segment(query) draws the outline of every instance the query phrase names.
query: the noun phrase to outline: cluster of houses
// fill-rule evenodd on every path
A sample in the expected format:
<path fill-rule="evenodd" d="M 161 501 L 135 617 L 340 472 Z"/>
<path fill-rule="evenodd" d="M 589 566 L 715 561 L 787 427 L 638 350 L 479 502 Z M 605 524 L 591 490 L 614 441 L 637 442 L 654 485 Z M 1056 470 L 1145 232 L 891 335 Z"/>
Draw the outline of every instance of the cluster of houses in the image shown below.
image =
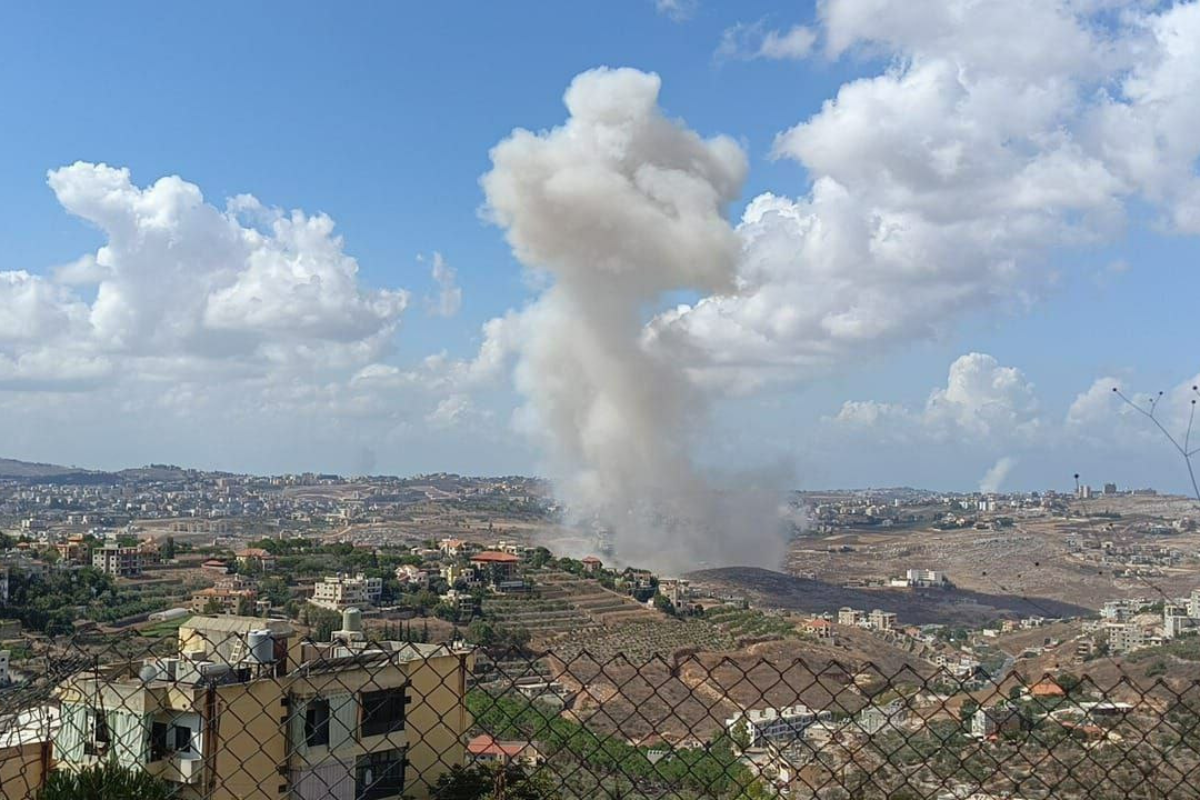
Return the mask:
<path fill-rule="evenodd" d="M 1162 645 L 1171 640 L 1200 632 L 1200 588 L 1196 588 L 1186 597 L 1155 601 L 1148 598 L 1122 599 L 1107 601 L 1101 609 L 1101 621 L 1098 627 L 1106 634 L 1110 653 L 1118 654 L 1126 653 L 1149 647 Z M 1161 602 L 1161 615 L 1154 612 Z"/>

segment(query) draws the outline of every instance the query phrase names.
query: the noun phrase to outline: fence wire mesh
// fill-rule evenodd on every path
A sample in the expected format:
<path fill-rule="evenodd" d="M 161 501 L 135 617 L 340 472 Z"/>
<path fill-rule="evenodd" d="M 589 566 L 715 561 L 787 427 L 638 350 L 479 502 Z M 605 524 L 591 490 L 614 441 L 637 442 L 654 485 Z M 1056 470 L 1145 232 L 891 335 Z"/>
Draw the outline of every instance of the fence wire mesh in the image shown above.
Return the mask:
<path fill-rule="evenodd" d="M 1200 798 L 1200 677 L 1099 680 L 1084 673 L 965 675 L 938 668 L 888 670 L 871 663 L 810 662 L 691 652 L 645 658 L 590 653 L 584 641 L 560 651 L 496 650 L 368 639 L 359 631 L 341 631 L 325 643 L 303 638 L 284 621 L 232 617 L 194 617 L 166 638 L 31 640 L 12 661 L 24 679 L 0 693 L 0 794 L 5 798 L 271 798 L 373 800 L 384 798 L 825 798 L 842 800 L 881 798 Z"/>

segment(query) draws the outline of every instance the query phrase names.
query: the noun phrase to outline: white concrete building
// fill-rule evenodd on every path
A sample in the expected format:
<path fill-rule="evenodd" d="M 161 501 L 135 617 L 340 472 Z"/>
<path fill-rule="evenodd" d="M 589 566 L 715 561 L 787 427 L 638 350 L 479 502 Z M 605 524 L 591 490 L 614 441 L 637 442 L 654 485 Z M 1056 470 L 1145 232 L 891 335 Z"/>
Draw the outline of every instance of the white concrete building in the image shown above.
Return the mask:
<path fill-rule="evenodd" d="M 93 550 L 92 564 L 94 568 L 115 577 L 131 577 L 141 574 L 143 561 L 141 549 L 137 546 L 127 547 L 121 546 L 116 541 L 110 540 Z"/>
<path fill-rule="evenodd" d="M 808 727 L 818 721 L 828 721 L 833 717 L 829 711 L 815 711 L 801 704 L 788 707 L 746 711 L 726 720 L 725 727 L 737 740 L 744 736 L 750 747 L 758 747 L 768 742 L 789 741 L 799 739 Z"/>
<path fill-rule="evenodd" d="M 314 586 L 314 592 L 309 602 L 319 607 L 342 612 L 346 608 L 378 605 L 382 592 L 382 578 L 368 578 L 362 574 L 352 577 L 340 574 L 335 576 L 327 576 Z"/>

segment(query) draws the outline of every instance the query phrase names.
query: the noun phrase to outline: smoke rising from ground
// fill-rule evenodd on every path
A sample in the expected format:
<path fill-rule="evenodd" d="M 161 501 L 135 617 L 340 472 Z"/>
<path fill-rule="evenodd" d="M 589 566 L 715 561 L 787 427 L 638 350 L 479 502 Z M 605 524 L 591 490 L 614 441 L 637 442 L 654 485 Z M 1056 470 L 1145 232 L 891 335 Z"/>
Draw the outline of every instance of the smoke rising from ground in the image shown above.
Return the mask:
<path fill-rule="evenodd" d="M 704 400 L 685 375 L 683 364 L 645 348 L 643 323 L 668 291 L 691 290 L 707 295 L 732 291 L 740 243 L 723 212 L 738 195 L 748 166 L 742 149 L 729 137 L 704 138 L 664 116 L 657 105 L 660 77 L 631 69 L 600 69 L 577 75 L 564 96 L 570 118 L 560 127 L 539 133 L 518 129 L 491 151 L 493 167 L 481 180 L 491 220 L 504 229 L 515 255 L 526 266 L 549 273 L 553 284 L 521 315 L 516 384 L 528 402 L 521 414 L 527 429 L 543 440 L 550 470 L 563 500 L 579 513 L 595 517 L 613 530 L 618 559 L 669 568 L 714 564 L 778 564 L 782 553 L 777 487 L 770 480 L 750 481 L 750 489 L 717 492 L 693 464 L 690 449 L 707 412 Z"/>
<path fill-rule="evenodd" d="M 1012 470 L 1018 462 L 1014 457 L 1003 456 L 985 473 L 979 484 L 979 492 L 986 494 L 994 494 L 1000 491 Z"/>

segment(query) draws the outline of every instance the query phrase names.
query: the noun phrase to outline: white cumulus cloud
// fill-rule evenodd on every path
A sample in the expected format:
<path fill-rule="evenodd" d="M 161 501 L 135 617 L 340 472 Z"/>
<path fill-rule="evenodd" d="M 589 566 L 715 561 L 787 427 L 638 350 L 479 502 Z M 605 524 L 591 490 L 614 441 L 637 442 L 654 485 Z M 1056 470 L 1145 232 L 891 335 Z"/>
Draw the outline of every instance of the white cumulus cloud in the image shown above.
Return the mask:
<path fill-rule="evenodd" d="M 724 30 L 715 55 L 719 59 L 738 59 L 799 60 L 807 58 L 812 52 L 818 36 L 813 29 L 802 25 L 795 25 L 785 30 L 768 28 L 765 19 L 754 23 L 739 23 Z"/>
<path fill-rule="evenodd" d="M 1007 442 L 1032 442 L 1043 429 L 1035 387 L 1018 368 L 1002 366 L 992 355 L 974 352 L 957 358 L 949 368 L 946 385 L 932 390 L 923 407 L 917 409 L 871 400 L 846 402 L 829 422 L 846 429 L 873 430 L 887 438 L 903 440 L 922 439 L 963 443 L 992 444 Z"/>
<path fill-rule="evenodd" d="M 1165 225 L 1185 233 L 1200 232 L 1197 126 L 1200 122 L 1200 2 L 1180 2 L 1160 7 L 1135 6 L 1113 16 L 1105 4 L 1052 0 L 829 0 L 819 5 L 819 25 L 827 54 L 835 58 L 872 57 L 888 64 L 876 74 L 847 82 L 818 112 L 778 135 L 773 155 L 802 165 L 811 184 L 799 195 L 763 194 L 748 204 L 738 229 L 743 244 L 735 289 L 659 315 L 649 333 L 655 347 L 689 361 L 697 379 L 744 390 L 773 379 L 805 378 L 853 355 L 874 354 L 907 340 L 934 336 L 974 309 L 1025 306 L 1055 277 L 1050 257 L 1055 251 L 1118 236 L 1127 223 L 1126 206 L 1140 201 L 1160 210 Z M 735 44 L 734 52 L 758 52 Z"/>

